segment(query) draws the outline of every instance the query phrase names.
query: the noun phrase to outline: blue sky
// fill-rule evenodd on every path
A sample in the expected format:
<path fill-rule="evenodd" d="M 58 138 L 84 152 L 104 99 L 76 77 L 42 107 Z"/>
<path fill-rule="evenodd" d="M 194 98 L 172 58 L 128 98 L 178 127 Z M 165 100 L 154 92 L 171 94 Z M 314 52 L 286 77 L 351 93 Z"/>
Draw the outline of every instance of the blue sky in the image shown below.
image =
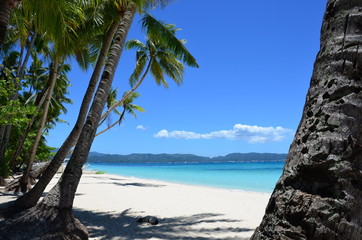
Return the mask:
<path fill-rule="evenodd" d="M 178 86 L 170 80 L 168 89 L 156 85 L 152 78 L 148 77 L 138 91 L 141 95 L 135 102 L 147 111 L 139 114 L 137 118 L 128 115 L 125 122 L 95 139 L 91 151 L 114 154 L 147 153 L 190 153 L 205 156 L 217 156 L 237 152 L 262 152 L 287 153 L 300 120 L 313 68 L 314 61 L 319 48 L 320 29 L 327 0 L 281 0 L 273 1 L 267 0 L 253 1 L 231 0 L 224 4 L 219 1 L 196 0 L 177 0 L 164 9 L 152 11 L 151 15 L 167 23 L 173 23 L 182 30 L 177 33 L 177 37 L 187 39 L 187 47 L 198 61 L 200 69 L 186 68 L 183 86 Z M 70 132 L 79 110 L 80 104 L 92 71 L 83 72 L 73 63 L 73 69 L 69 76 L 72 82 L 69 96 L 75 102 L 68 107 L 68 113 L 62 117 L 70 124 L 60 124 L 51 131 L 47 139 L 50 146 L 59 147 Z M 133 70 L 135 62 L 135 51 L 125 51 L 122 56 L 113 85 L 119 89 L 120 94 L 129 89 L 128 78 Z M 144 40 L 145 36 L 141 29 L 138 15 L 127 38 Z"/>

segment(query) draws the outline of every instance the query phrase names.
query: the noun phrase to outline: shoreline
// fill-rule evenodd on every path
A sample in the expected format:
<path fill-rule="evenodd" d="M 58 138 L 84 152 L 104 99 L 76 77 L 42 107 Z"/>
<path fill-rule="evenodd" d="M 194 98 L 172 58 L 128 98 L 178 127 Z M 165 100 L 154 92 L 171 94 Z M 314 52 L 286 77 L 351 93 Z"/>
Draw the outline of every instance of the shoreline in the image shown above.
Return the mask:
<path fill-rule="evenodd" d="M 151 178 L 143 177 L 132 176 L 120 175 L 104 172 L 106 173 L 102 173 L 98 174 L 97 172 L 97 175 L 110 175 L 115 177 L 119 177 L 133 179 L 139 181 L 144 181 L 157 182 L 169 184 L 182 185 L 193 187 L 208 188 L 217 190 L 233 191 L 238 192 L 238 191 L 247 193 L 256 194 L 261 194 L 271 196 L 272 192 L 267 192 L 252 190 L 241 189 L 229 187 L 216 186 L 206 185 L 208 184 L 189 183 L 185 183 L 180 181 L 164 180 Z M 91 170 L 83 174 L 96 174 L 97 171 L 96 171 Z"/>
<path fill-rule="evenodd" d="M 211 239 L 248 239 L 262 220 L 270 194 L 258 192 L 190 185 L 163 181 L 107 174 L 95 174 L 85 170 L 79 185 L 74 203 L 74 214 L 81 222 L 87 226 L 90 240 L 109 240 L 150 239 L 157 240 L 162 239 L 166 240 L 173 239 L 198 239 L 202 240 Z M 159 225 L 141 224 L 137 223 L 137 218 L 147 216 L 156 216 L 159 220 Z M 6 197 L 2 194 L 0 202 L 4 202 L 11 199 L 8 193 Z M 61 174 L 57 174 L 50 184 L 55 184 Z"/>

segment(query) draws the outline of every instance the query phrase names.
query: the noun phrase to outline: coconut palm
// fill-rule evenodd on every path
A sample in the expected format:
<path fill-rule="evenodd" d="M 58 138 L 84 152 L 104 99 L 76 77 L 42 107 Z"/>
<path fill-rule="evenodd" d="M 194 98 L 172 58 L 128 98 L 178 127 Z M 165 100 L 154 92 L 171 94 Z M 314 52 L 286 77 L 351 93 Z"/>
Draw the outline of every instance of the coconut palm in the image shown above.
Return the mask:
<path fill-rule="evenodd" d="M 162 85 L 168 88 L 168 84 L 165 78 L 165 75 L 173 80 L 176 84 L 180 85 L 182 83 L 184 68 L 183 63 L 192 67 L 198 67 L 196 60 L 184 46 L 185 40 L 181 40 L 176 38 L 175 34 L 177 30 L 174 25 L 161 23 L 146 13 L 142 20 L 143 26 L 147 33 L 148 40 L 145 44 L 138 40 L 129 40 L 126 45 L 127 49 L 137 49 L 136 60 L 136 67 L 129 80 L 132 88 L 125 96 L 111 107 L 102 115 L 102 119 L 106 117 L 109 113 L 122 104 L 125 99 L 140 86 L 149 72 L 150 72 L 158 85 Z"/>
<path fill-rule="evenodd" d="M 360 53 L 362 38 L 362 1 L 344 0 L 328 0 L 321 31 L 321 48 L 317 56 L 312 77 L 305 104 L 302 118 L 289 151 L 284 168 L 283 174 L 279 180 L 270 199 L 262 222 L 251 239 L 255 240 L 264 239 L 305 239 L 322 240 L 326 239 L 335 240 L 340 239 L 357 240 L 362 238 L 362 222 L 361 213 L 362 191 L 362 176 L 361 172 L 362 160 L 362 130 L 361 126 L 362 118 L 362 83 L 361 79 L 362 69 L 362 59 Z"/>

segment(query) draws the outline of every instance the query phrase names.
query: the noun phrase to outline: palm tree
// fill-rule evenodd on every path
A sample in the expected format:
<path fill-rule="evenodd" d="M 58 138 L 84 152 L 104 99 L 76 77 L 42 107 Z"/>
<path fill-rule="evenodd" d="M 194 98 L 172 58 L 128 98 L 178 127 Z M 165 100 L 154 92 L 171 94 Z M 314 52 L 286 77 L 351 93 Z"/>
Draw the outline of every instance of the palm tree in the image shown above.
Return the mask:
<path fill-rule="evenodd" d="M 361 126 L 362 118 L 362 83 L 361 79 L 362 69 L 362 59 L 360 53 L 362 38 L 362 1 L 344 0 L 328 0 L 321 31 L 321 48 L 317 56 L 311 81 L 305 104 L 302 118 L 290 148 L 283 174 L 279 180 L 270 199 L 262 222 L 251 239 L 255 240 L 264 239 L 308 239 L 319 240 L 326 239 L 333 240 L 342 239 L 357 240 L 362 238 L 362 223 L 361 212 L 362 190 L 362 176 L 361 172 L 362 160 L 362 130 Z"/>
<path fill-rule="evenodd" d="M 131 40 L 127 42 L 126 47 L 128 49 L 137 48 L 136 61 L 136 66 L 134 71 L 129 80 L 132 87 L 132 89 L 120 100 L 107 110 L 102 116 L 103 119 L 118 106 L 122 105 L 123 101 L 137 89 L 142 83 L 149 72 L 150 72 L 158 85 L 162 85 L 165 87 L 169 87 L 165 79 L 165 75 L 174 80 L 176 84 L 180 85 L 182 83 L 184 68 L 183 63 L 192 67 L 199 67 L 195 59 L 184 46 L 185 40 L 175 38 L 175 33 L 177 30 L 174 25 L 170 24 L 165 25 L 159 22 L 151 16 L 146 13 L 142 20 L 143 26 L 146 30 L 148 39 L 145 45 L 140 40 Z"/>

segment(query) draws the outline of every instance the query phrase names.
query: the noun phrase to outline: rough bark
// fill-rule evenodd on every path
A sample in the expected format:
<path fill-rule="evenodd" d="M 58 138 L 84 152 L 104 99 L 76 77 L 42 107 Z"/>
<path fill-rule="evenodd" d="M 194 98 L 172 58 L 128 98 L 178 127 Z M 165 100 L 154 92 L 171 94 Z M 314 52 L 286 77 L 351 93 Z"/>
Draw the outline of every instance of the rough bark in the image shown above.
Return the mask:
<path fill-rule="evenodd" d="M 87 229 L 77 220 L 74 217 L 71 211 L 77 187 L 79 183 L 82 173 L 82 165 L 86 162 L 92 142 L 93 142 L 100 118 L 102 112 L 111 87 L 114 75 L 124 44 L 127 34 L 132 22 L 135 12 L 135 8 L 133 7 L 126 10 L 123 19 L 117 30 L 103 74 L 84 126 L 75 148 L 75 150 L 60 180 L 50 191 L 38 205 L 25 211 L 11 219 L 0 225 L 0 232 L 3 233 L 3 239 L 84 239 L 88 239 Z M 24 226 L 31 226 L 26 232 L 30 234 L 24 237 L 19 234 L 14 238 L 14 233 L 23 232 Z"/>
<path fill-rule="evenodd" d="M 35 165 L 33 165 L 32 169 L 29 174 L 29 183 L 32 185 L 36 183 L 36 178 L 37 178 L 42 175 L 46 168 L 48 167 L 49 163 L 50 162 L 46 162 Z M 20 188 L 20 177 L 19 177 L 8 183 L 6 187 L 5 186 L 5 191 L 10 191 L 19 192 Z"/>
<path fill-rule="evenodd" d="M 9 23 L 10 16 L 12 9 L 16 7 L 20 1 L 12 0 L 0 0 L 0 49 L 4 42 L 8 25 Z"/>
<path fill-rule="evenodd" d="M 321 48 L 317 56 L 311 81 L 304 109 L 303 116 L 288 154 L 283 174 L 279 180 L 270 199 L 262 222 L 253 235 L 251 240 L 302 240 L 306 239 L 315 240 L 362 240 L 362 126 L 362 58 L 361 54 L 362 44 L 362 0 L 329 0 L 327 6 L 321 33 Z"/>

